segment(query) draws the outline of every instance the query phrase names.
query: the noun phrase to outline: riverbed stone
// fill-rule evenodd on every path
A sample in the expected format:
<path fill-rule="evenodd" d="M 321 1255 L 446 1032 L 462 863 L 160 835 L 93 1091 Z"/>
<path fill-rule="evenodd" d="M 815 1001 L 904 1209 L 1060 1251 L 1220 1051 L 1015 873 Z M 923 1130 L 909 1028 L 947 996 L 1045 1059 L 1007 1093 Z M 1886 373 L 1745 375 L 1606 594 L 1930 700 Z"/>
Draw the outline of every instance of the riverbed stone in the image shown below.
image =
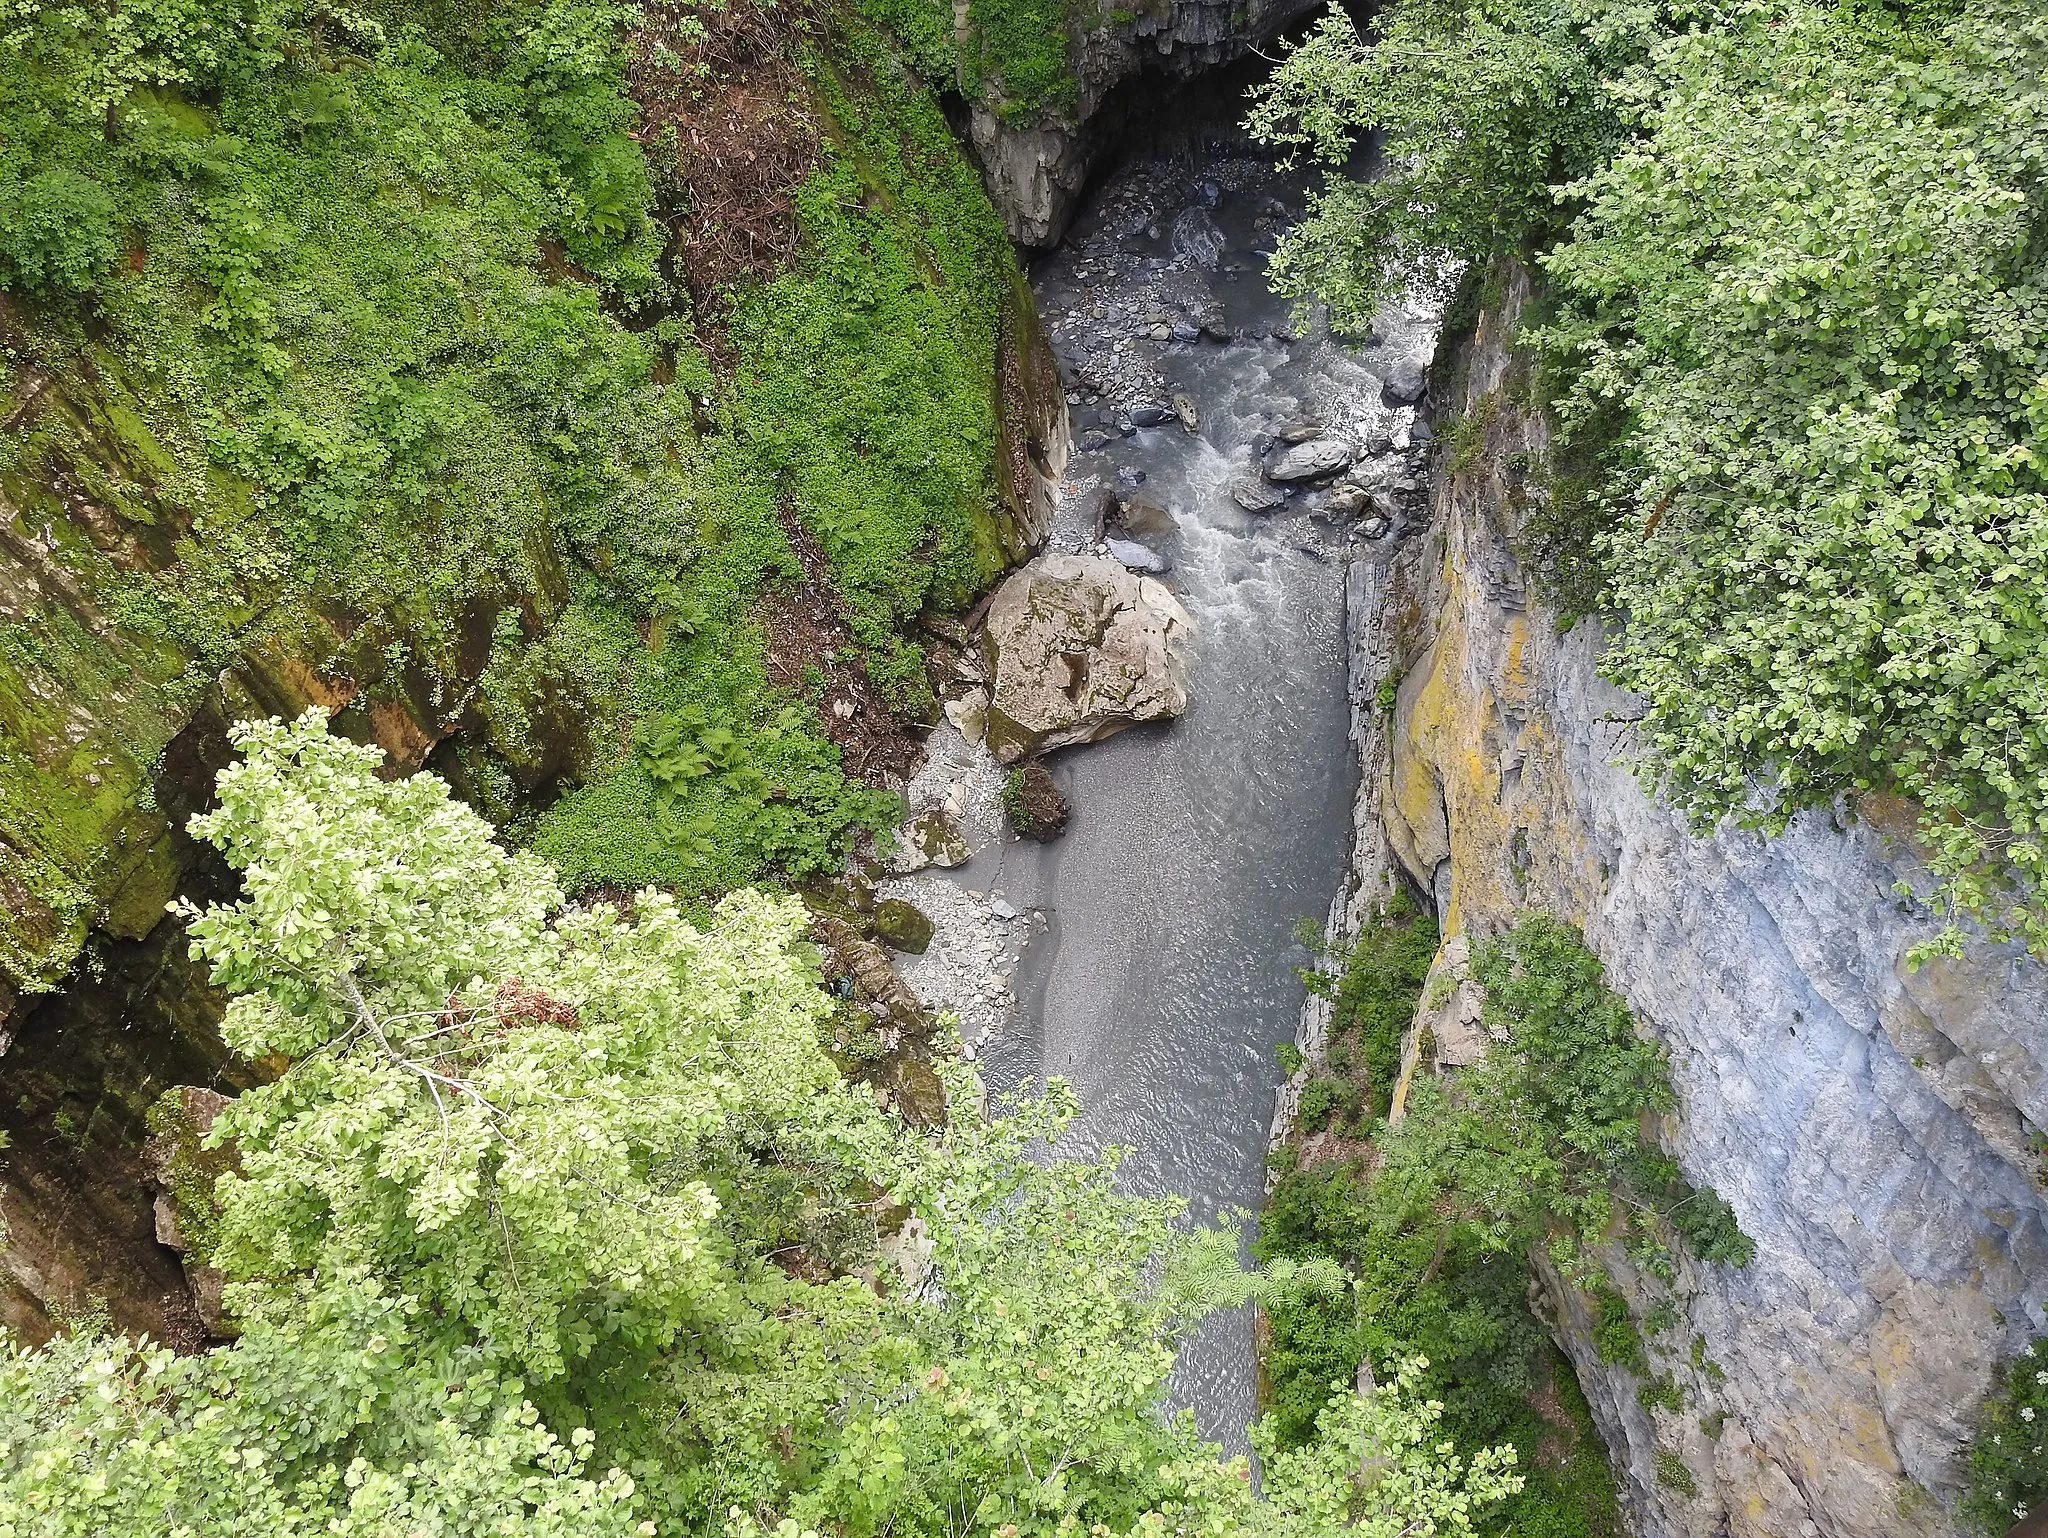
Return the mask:
<path fill-rule="evenodd" d="M 1130 497 L 1123 505 L 1117 521 L 1128 534 L 1136 536 L 1164 536 L 1177 532 L 1178 524 L 1173 514 L 1154 497 L 1143 492 Z"/>
<path fill-rule="evenodd" d="M 1286 500 L 1285 495 L 1271 486 L 1246 478 L 1232 482 L 1230 494 L 1234 502 L 1248 512 L 1263 513 L 1275 510 L 1283 506 Z"/>
<path fill-rule="evenodd" d="M 1411 404 L 1421 398 L 1427 388 L 1424 366 L 1413 358 L 1395 358 L 1386 366 L 1383 382 L 1383 394 L 1389 401 L 1400 404 Z"/>
<path fill-rule="evenodd" d="M 1274 456 L 1265 469 L 1267 479 L 1277 482 L 1291 482 L 1317 479 L 1334 474 L 1348 466 L 1356 456 L 1353 446 L 1345 439 L 1333 435 L 1316 438 L 1290 446 Z"/>
<path fill-rule="evenodd" d="M 912 903 L 898 898 L 889 898 L 877 903 L 872 921 L 878 938 L 893 951 L 915 955 L 923 954 L 929 947 L 933 934 L 933 920 Z"/>
<path fill-rule="evenodd" d="M 1184 646 L 1193 624 L 1179 600 L 1154 578 L 1133 573 L 1117 561 L 1086 555 L 1051 554 L 1037 558 L 1007 578 L 989 609 L 983 642 L 993 689 L 986 741 L 999 762 L 1008 763 L 1058 747 L 1098 741 L 1137 722 L 1178 717 L 1189 701 Z"/>

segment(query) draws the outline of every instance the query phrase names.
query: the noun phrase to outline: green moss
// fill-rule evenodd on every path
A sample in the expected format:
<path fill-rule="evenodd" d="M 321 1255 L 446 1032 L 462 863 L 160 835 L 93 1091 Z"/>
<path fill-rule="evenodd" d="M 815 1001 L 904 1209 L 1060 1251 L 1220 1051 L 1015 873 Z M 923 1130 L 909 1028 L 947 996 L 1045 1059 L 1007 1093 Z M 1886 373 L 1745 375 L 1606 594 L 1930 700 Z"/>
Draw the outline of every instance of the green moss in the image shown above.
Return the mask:
<path fill-rule="evenodd" d="M 459 718 L 488 752 L 461 781 L 584 885 L 657 880 L 693 893 L 834 864 L 858 833 L 894 817 L 888 800 L 849 779 L 801 694 L 769 688 L 759 604 L 785 587 L 842 610 L 871 678 L 907 717 L 933 709 L 911 620 L 968 601 L 1007 561 L 998 471 L 997 339 L 1020 282 L 999 222 L 930 97 L 859 24 L 833 27 L 829 43 L 792 42 L 826 128 L 823 165 L 797 192 L 804 254 L 791 269 L 727 297 L 720 368 L 713 368 L 685 294 L 658 266 L 665 234 L 610 21 L 584 32 L 574 5 L 389 7 L 382 42 L 335 27 L 264 62 L 234 54 L 207 65 L 188 92 L 137 91 L 97 118 L 64 107 L 71 81 L 34 34 L 0 69 L 0 183 L 28 160 L 71 167 L 103 189 L 134 236 L 124 258 L 93 269 L 95 320 L 45 283 L 0 310 L 0 341 L 28 410 L 0 434 L 0 498 L 54 543 L 32 580 L 77 602 L 43 603 L 0 633 L 0 885 L 10 896 L 0 964 L 16 987 L 54 984 L 94 922 L 139 927 L 165 888 L 157 757 L 212 690 L 232 712 L 297 708 L 317 673 L 358 691 L 338 726 L 368 736 L 393 706 L 429 740 Z M 633 743 L 691 712 L 740 743 L 739 767 L 659 798 Z M 787 529 L 815 539 L 826 565 L 807 571 Z"/>
<path fill-rule="evenodd" d="M 1688 1498 L 1699 1494 L 1697 1483 L 1689 1468 L 1677 1454 L 1661 1447 L 1652 1455 L 1656 1481 L 1660 1485 Z"/>

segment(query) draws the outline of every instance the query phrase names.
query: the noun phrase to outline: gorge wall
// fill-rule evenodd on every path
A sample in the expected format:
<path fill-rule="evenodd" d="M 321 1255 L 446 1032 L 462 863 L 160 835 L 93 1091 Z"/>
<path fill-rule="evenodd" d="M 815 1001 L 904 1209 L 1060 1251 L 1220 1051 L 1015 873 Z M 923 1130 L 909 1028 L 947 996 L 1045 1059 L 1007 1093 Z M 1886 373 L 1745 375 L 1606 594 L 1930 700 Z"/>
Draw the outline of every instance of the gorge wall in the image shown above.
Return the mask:
<path fill-rule="evenodd" d="M 1159 104 L 1160 96 L 1237 59 L 1317 8 L 1318 0 L 1146 0 L 1088 23 L 1069 13 L 1066 68 L 1071 94 L 1029 110 L 1004 100 L 999 85 L 991 85 L 968 103 L 968 128 L 985 183 L 1014 240 L 1027 247 L 1044 248 L 1059 241 L 1091 176 L 1107 152 Z M 963 27 L 971 25 L 971 7 L 960 8 Z"/>
<path fill-rule="evenodd" d="M 1467 423 L 1437 482 L 1430 527 L 1352 570 L 1354 725 L 1366 758 L 1353 877 L 1335 920 L 1354 929 L 1397 868 L 1436 897 L 1446 940 L 1496 932 L 1538 908 L 1575 922 L 1644 1026 L 1668 1045 L 1681 1108 L 1657 1130 L 1693 1182 L 1719 1191 L 1757 1247 L 1747 1268 L 1683 1263 L 1669 1284 L 1632 1267 L 1616 1245 L 1601 1257 L 1645 1333 L 1649 1373 L 1680 1388 L 1680 1408 L 1643 1403 L 1645 1376 L 1600 1359 L 1589 1300 L 1543 1268 L 1542 1312 L 1576 1365 L 1636 1523 L 1647 1538 L 1716 1533 L 1794 1538 L 1952 1533 L 1964 1442 L 2000 1366 L 2048 1323 L 2048 1204 L 2035 1137 L 2048 1123 L 2048 970 L 2015 950 L 1977 945 L 1964 960 L 1907 970 L 1905 951 L 1934 931 L 1931 915 L 1893 887 L 1925 880 L 1910 843 L 1910 810 L 1877 802 L 1799 816 L 1779 838 L 1725 828 L 1701 837 L 1645 791 L 1628 764 L 1634 700 L 1599 679 L 1600 625 L 1585 619 L 1563 634 L 1518 567 L 1511 543 L 1548 443 L 1545 419 L 1518 403 L 1514 329 L 1531 284 L 1517 271 L 1437 385 L 1439 415 Z"/>

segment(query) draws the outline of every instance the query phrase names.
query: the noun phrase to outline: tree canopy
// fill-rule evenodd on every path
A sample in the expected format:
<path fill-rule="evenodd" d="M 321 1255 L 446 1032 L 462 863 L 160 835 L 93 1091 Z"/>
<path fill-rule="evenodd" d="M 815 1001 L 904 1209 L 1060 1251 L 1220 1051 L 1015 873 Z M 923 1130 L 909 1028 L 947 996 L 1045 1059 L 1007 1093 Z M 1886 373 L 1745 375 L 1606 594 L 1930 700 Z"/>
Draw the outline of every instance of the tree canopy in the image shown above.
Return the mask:
<path fill-rule="evenodd" d="M 1235 1229 L 1181 1227 L 1181 1202 L 1120 1192 L 1114 1155 L 1078 1164 L 1045 1153 L 1074 1110 L 1064 1086 L 986 1119 L 970 1066 L 941 1053 L 953 1114 L 937 1133 L 912 1132 L 844 1078 L 820 1044 L 831 1007 L 797 900 L 741 890 L 694 921 L 659 891 L 569 906 L 544 863 L 498 847 L 485 823 L 431 775 L 385 779 L 379 753 L 331 736 L 316 713 L 239 728 L 244 759 L 221 773 L 219 807 L 192 824 L 242 875 L 238 899 L 187 913 L 195 945 L 233 996 L 225 1028 L 234 1047 L 276 1073 L 220 1112 L 207 1139 L 230 1156 L 207 1201 L 205 1260 L 225 1272 L 233 1343 L 188 1358 L 84 1324 L 43 1348 L 0 1352 L 0 1535 L 554 1534 L 755 1533 L 1240 1534 L 1470 1532 L 1470 1515 L 1518 1487 L 1510 1450 L 1454 1453 L 1413 1364 L 1372 1396 L 1334 1388 L 1317 1440 L 1285 1453 L 1261 1427 L 1266 1488 L 1163 1410 L 1164 1386 L 1182 1332 L 1217 1306 L 1345 1282 L 1327 1262 L 1239 1270 Z"/>
<path fill-rule="evenodd" d="M 1947 912 L 2048 948 L 2041 828 L 2048 804 L 2048 200 L 2048 17 L 2008 0 L 1891 4 L 1778 0 L 1641 6 L 1610 0 L 1401 0 L 1377 16 L 1369 43 L 1335 14 L 1282 64 L 1253 118 L 1269 138 L 1334 160 L 1359 134 L 1384 132 L 1388 172 L 1362 185 L 1338 176 L 1275 258 L 1277 280 L 1356 324 L 1395 286 L 1514 252 L 1535 255 L 1549 287 L 1549 322 L 1530 331 L 1560 428 L 1589 446 L 1601 469 L 1592 509 L 1545 559 L 1593 567 L 1595 601 L 1614 621 L 1603 670 L 1646 700 L 1646 776 L 1705 825 L 1727 815 L 1774 828 L 1794 809 L 1872 790 L 1913 798 Z"/>

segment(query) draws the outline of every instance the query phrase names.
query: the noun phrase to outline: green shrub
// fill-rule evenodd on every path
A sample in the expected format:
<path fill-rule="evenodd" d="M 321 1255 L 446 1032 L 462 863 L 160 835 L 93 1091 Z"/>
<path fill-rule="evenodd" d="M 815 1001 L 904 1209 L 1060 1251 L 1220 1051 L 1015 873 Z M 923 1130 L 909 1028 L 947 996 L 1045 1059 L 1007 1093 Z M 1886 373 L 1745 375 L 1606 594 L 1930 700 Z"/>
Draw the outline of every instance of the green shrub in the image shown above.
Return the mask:
<path fill-rule="evenodd" d="M 44 300 L 68 297 L 88 292 L 115 263 L 121 251 L 116 200 L 100 183 L 73 167 L 58 165 L 20 181 L 0 177 L 0 286 Z"/>
<path fill-rule="evenodd" d="M 1591 1337 L 1600 1361 L 1640 1372 L 1645 1365 L 1643 1340 L 1624 1297 L 1609 1285 L 1597 1285 L 1592 1294 L 1594 1309 Z"/>
<path fill-rule="evenodd" d="M 2035 1339 L 2010 1365 L 2002 1388 L 1987 1399 L 1968 1451 L 1968 1479 L 1960 1512 L 1975 1530 L 1993 1538 L 2030 1512 L 2048 1506 L 2048 1336 Z"/>

